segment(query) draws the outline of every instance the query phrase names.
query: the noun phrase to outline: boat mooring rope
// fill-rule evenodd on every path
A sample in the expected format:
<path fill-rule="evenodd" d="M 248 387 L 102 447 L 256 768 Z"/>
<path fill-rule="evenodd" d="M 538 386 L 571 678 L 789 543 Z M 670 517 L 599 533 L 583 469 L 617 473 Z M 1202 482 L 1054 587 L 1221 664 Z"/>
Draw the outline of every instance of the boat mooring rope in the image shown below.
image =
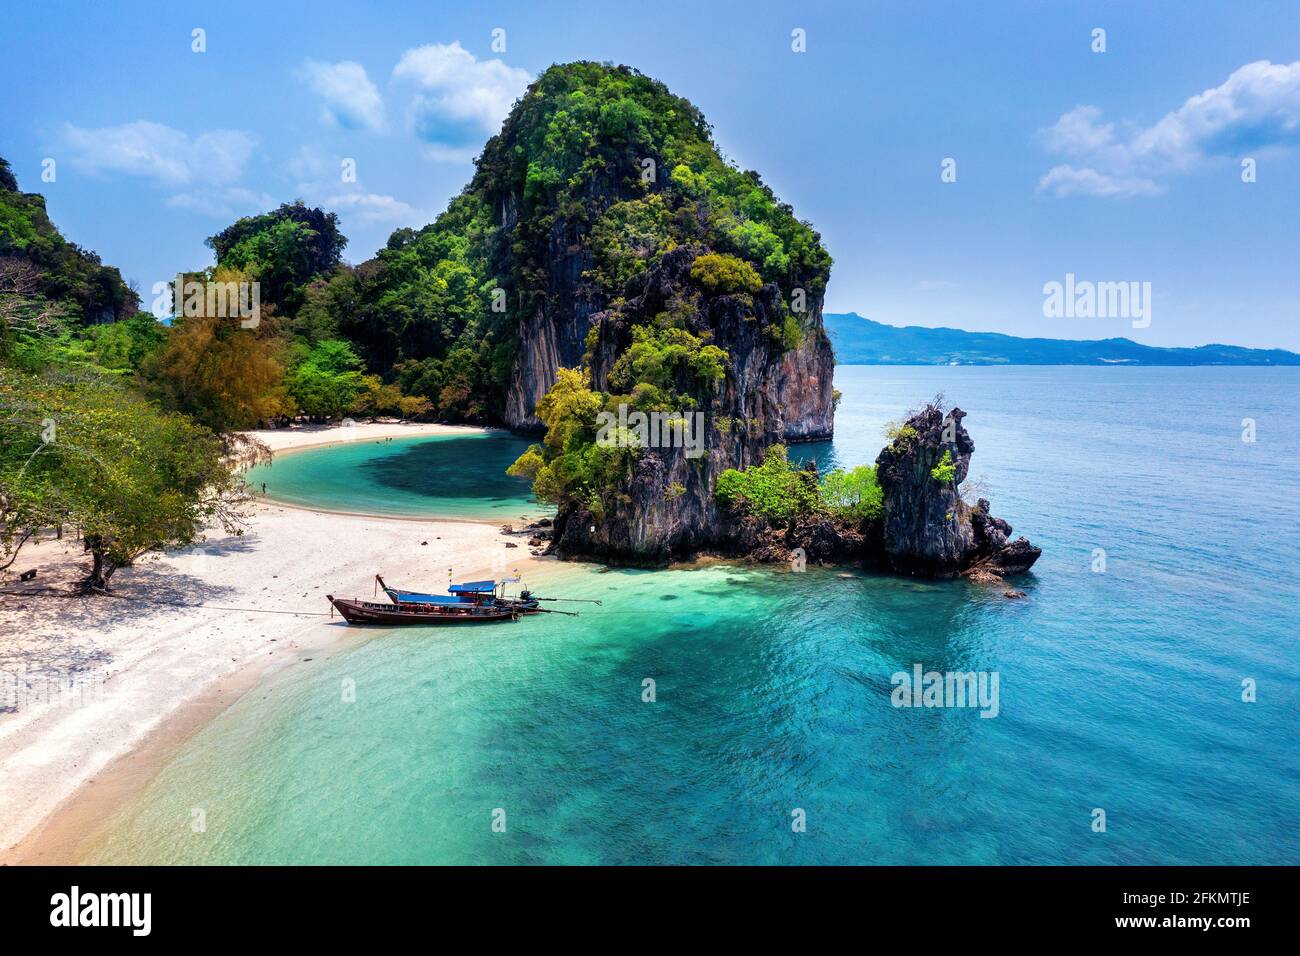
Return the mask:
<path fill-rule="evenodd" d="M 99 596 L 125 601 L 182 608 L 209 609 L 238 612 L 283 614 L 298 616 L 332 616 L 332 612 L 313 612 L 258 608 L 225 606 L 202 603 L 191 603 L 168 601 L 98 591 L 93 592 Z M 70 598 L 83 597 L 82 593 L 61 591 L 48 589 L 21 592 L 15 591 L 0 591 L 0 595 L 24 597 L 42 595 Z"/>
<path fill-rule="evenodd" d="M 235 612 L 264 613 L 299 616 L 334 616 L 333 608 L 327 612 L 315 612 L 217 605 L 202 603 L 189 603 L 168 601 L 97 591 L 96 595 L 123 601 L 191 609 L 209 609 Z M 85 593 L 62 591 L 50 588 L 22 591 L 0 590 L 0 595 L 27 597 L 42 595 L 66 598 L 85 597 Z M 582 616 L 623 616 L 644 613 L 640 611 L 616 611 L 603 610 L 584 612 Z M 549 613 L 569 614 L 579 616 L 575 612 L 550 611 Z M 580 599 L 559 599 L 563 600 L 582 600 Z"/>

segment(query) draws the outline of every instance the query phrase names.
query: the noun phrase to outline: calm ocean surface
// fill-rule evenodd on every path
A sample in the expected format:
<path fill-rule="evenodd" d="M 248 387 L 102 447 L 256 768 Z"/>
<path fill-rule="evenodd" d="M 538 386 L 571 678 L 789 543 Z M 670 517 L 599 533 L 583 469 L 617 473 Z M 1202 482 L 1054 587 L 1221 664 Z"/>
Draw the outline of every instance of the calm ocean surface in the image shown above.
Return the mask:
<path fill-rule="evenodd" d="M 533 582 L 542 592 L 603 599 L 576 619 L 550 616 L 467 630 L 395 630 L 276 675 L 196 735 L 119 816 L 89 858 L 98 862 L 287 863 L 738 863 L 1172 864 L 1300 863 L 1300 656 L 1297 652 L 1300 550 L 1300 369 L 1228 369 L 840 367 L 836 441 L 799 450 L 832 465 L 873 461 L 885 422 L 941 391 L 964 410 L 976 447 L 972 467 L 995 511 L 1045 549 L 1018 602 L 965 582 L 936 584 L 834 571 L 727 567 L 637 573 L 559 564 Z M 408 468 L 382 464 L 395 448 L 366 445 L 287 457 L 270 472 L 282 495 L 294 467 L 320 481 L 323 507 L 402 513 L 422 492 Z M 998 672 L 1000 714 L 991 720 L 970 709 L 899 709 L 890 705 L 891 675 L 920 663 L 928 670 Z M 436 440 L 396 450 L 440 475 L 453 442 Z M 472 492 L 461 485 L 430 500 L 454 500 L 473 513 Z M 511 498 L 498 476 L 481 474 L 485 496 Z M 373 505 L 386 482 L 402 505 Z M 806 811 L 807 832 L 791 832 L 793 809 Z M 1243 679 L 1256 681 L 1258 702 L 1242 702 Z M 1106 832 L 1092 832 L 1093 808 L 1105 809 Z M 1255 420 L 1258 441 L 1242 442 L 1244 418 Z M 643 679 L 654 679 L 657 701 L 642 703 Z M 192 832 L 193 810 L 204 810 L 207 832 Z M 1096 548 L 1105 549 L 1105 573 L 1091 571 Z M 506 832 L 492 832 L 495 809 L 505 810 Z"/>

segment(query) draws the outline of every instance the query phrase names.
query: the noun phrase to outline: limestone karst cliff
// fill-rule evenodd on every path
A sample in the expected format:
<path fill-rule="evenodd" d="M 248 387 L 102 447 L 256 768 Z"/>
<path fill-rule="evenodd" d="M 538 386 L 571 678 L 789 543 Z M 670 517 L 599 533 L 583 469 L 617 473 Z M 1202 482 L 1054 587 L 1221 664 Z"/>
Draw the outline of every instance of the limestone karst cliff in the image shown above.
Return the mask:
<path fill-rule="evenodd" d="M 368 296 L 386 318 L 368 359 L 392 367 L 401 386 L 431 397 L 440 415 L 456 420 L 497 422 L 541 438 L 510 469 L 532 479 L 536 495 L 558 508 L 549 546 L 555 554 L 654 566 L 707 551 L 771 558 L 799 546 L 815 560 L 861 560 L 904 572 L 949 577 L 979 562 L 1007 570 L 1028 567 L 1038 554 L 1026 543 L 1006 543 L 1010 528 L 981 506 L 966 506 L 958 493 L 973 447 L 956 410 L 936 435 L 927 410 L 882 452 L 879 470 L 885 513 L 850 520 L 814 505 L 781 521 L 718 503 L 719 477 L 759 465 L 775 446 L 834 435 L 833 351 L 823 325 L 823 298 L 832 264 L 818 234 L 751 171 L 742 171 L 720 156 L 700 110 L 656 81 L 626 67 L 580 62 L 548 68 L 527 90 L 478 159 L 475 177 L 437 222 L 418 233 L 399 230 L 368 271 Z"/>
<path fill-rule="evenodd" d="M 776 284 L 767 284 L 753 294 L 708 294 L 691 275 L 692 265 L 709 252 L 705 247 L 681 246 L 665 254 L 660 264 L 646 272 L 635 289 L 638 293 L 616 307 L 593 314 L 588 357 L 592 389 L 605 395 L 619 392 L 627 383 L 620 361 L 636 347 L 636 330 L 652 325 L 657 315 L 678 315 L 681 330 L 724 351 L 723 374 L 716 383 L 702 387 L 692 382 L 689 367 L 679 371 L 671 386 L 683 396 L 698 388 L 694 411 L 704 431 L 698 456 L 685 446 L 641 448 L 630 463 L 627 477 L 596 505 L 579 498 L 565 503 L 557 522 L 557 550 L 564 555 L 590 555 L 612 561 L 657 564 L 705 550 L 733 550 L 732 532 L 712 493 L 719 475 L 728 468 L 743 468 L 760 460 L 768 446 L 785 441 L 830 437 L 833 429 L 833 355 L 821 327 L 819 297 L 799 323 L 799 342 L 791 348 L 780 336 L 788 314 Z"/>
<path fill-rule="evenodd" d="M 833 355 L 822 325 L 822 302 L 831 262 L 816 233 L 752 173 L 738 169 L 719 156 L 704 118 L 692 104 L 631 69 L 584 63 L 551 68 L 532 86 L 485 150 L 471 192 L 494 216 L 486 259 L 504 291 L 513 351 L 500 416 L 509 427 L 546 435 L 515 471 L 533 477 L 538 495 L 557 504 L 557 550 L 638 564 L 655 564 L 718 546 L 721 524 L 712 492 L 718 473 L 755 462 L 773 442 L 824 439 L 833 435 Z M 621 412 L 699 420 L 701 453 L 661 440 L 639 447 L 602 447 L 597 438 L 599 414 Z M 565 368 L 579 375 L 556 386 Z"/>
<path fill-rule="evenodd" d="M 642 295 L 647 277 L 670 251 L 689 243 L 697 254 L 720 253 L 748 263 L 764 283 L 764 330 L 792 315 L 808 334 L 775 355 L 750 356 L 751 342 L 719 342 L 740 372 L 732 391 L 754 387 L 761 365 L 764 395 L 760 428 L 770 431 L 779 415 L 779 438 L 797 441 L 829 437 L 832 431 L 831 384 L 832 354 L 821 324 L 822 298 L 830 262 L 813 231 L 793 217 L 752 172 L 741 172 L 721 160 L 699 111 L 655 82 L 627 69 L 575 64 L 553 68 L 538 80 L 487 147 L 476 181 L 490 207 L 502 210 L 496 273 L 523 278 L 527 285 L 515 290 L 519 306 L 513 328 L 517 348 L 505 393 L 502 421 L 517 430 L 542 431 L 535 405 L 556 381 L 556 369 L 583 367 L 591 328 L 621 310 L 630 322 L 652 323 L 657 317 L 644 303 L 623 310 L 621 302 Z M 654 111 L 637 137 L 608 121 L 616 109 L 633 117 Z M 560 131 L 584 141 L 581 156 L 555 155 Z M 524 180 L 482 175 L 482 170 L 515 169 L 528 158 Z M 708 306 L 684 324 L 711 332 Z M 693 304 L 671 293 L 659 296 L 659 304 L 672 300 L 684 316 Z M 678 283 L 693 261 L 679 257 L 670 281 Z M 627 335 L 600 343 L 603 350 L 631 345 Z M 531 186 L 565 177 L 553 194 Z M 614 80 L 626 86 L 617 97 L 602 93 Z M 593 100 L 605 100 L 598 110 L 583 110 Z M 585 111 L 591 120 L 586 129 L 577 120 Z"/>

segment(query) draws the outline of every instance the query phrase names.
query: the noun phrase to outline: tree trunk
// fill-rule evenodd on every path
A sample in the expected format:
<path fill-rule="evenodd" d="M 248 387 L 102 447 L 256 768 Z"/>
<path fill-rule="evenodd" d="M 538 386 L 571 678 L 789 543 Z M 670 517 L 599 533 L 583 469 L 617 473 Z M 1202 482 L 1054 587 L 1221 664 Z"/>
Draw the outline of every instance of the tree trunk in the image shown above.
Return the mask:
<path fill-rule="evenodd" d="M 82 589 L 86 591 L 98 591 L 103 592 L 109 590 L 109 580 L 117 568 L 116 563 L 106 553 L 101 539 L 97 536 L 92 536 L 85 539 L 86 550 L 92 553 L 92 568 L 89 575 L 82 583 Z"/>

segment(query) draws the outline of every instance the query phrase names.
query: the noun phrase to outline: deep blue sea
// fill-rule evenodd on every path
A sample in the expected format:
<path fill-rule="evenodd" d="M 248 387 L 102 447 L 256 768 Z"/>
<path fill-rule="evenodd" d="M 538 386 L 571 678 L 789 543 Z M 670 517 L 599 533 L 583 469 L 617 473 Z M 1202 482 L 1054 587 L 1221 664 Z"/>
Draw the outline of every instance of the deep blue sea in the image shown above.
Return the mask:
<path fill-rule="evenodd" d="M 885 423 L 940 392 L 963 409 L 976 448 L 971 470 L 994 509 L 1045 551 L 1032 574 L 1016 579 L 1024 600 L 963 582 L 931 583 L 847 571 L 723 566 L 651 572 L 557 564 L 533 584 L 539 591 L 604 600 L 575 619 L 541 616 L 494 628 L 387 631 L 274 676 L 197 734 L 121 812 L 89 858 L 101 862 L 286 863 L 561 863 L 1300 864 L 1300 657 L 1296 632 L 1300 602 L 1300 369 L 974 368 L 841 367 L 835 442 L 798 449 L 826 466 L 874 461 Z M 998 674 L 999 710 L 991 719 L 970 708 L 901 708 L 891 705 L 892 674 L 925 669 Z M 342 484 L 369 459 L 337 451 L 334 455 Z M 1243 441 L 1243 419 L 1254 420 L 1255 442 Z M 194 833 L 194 809 L 203 809 L 206 832 Z"/>

